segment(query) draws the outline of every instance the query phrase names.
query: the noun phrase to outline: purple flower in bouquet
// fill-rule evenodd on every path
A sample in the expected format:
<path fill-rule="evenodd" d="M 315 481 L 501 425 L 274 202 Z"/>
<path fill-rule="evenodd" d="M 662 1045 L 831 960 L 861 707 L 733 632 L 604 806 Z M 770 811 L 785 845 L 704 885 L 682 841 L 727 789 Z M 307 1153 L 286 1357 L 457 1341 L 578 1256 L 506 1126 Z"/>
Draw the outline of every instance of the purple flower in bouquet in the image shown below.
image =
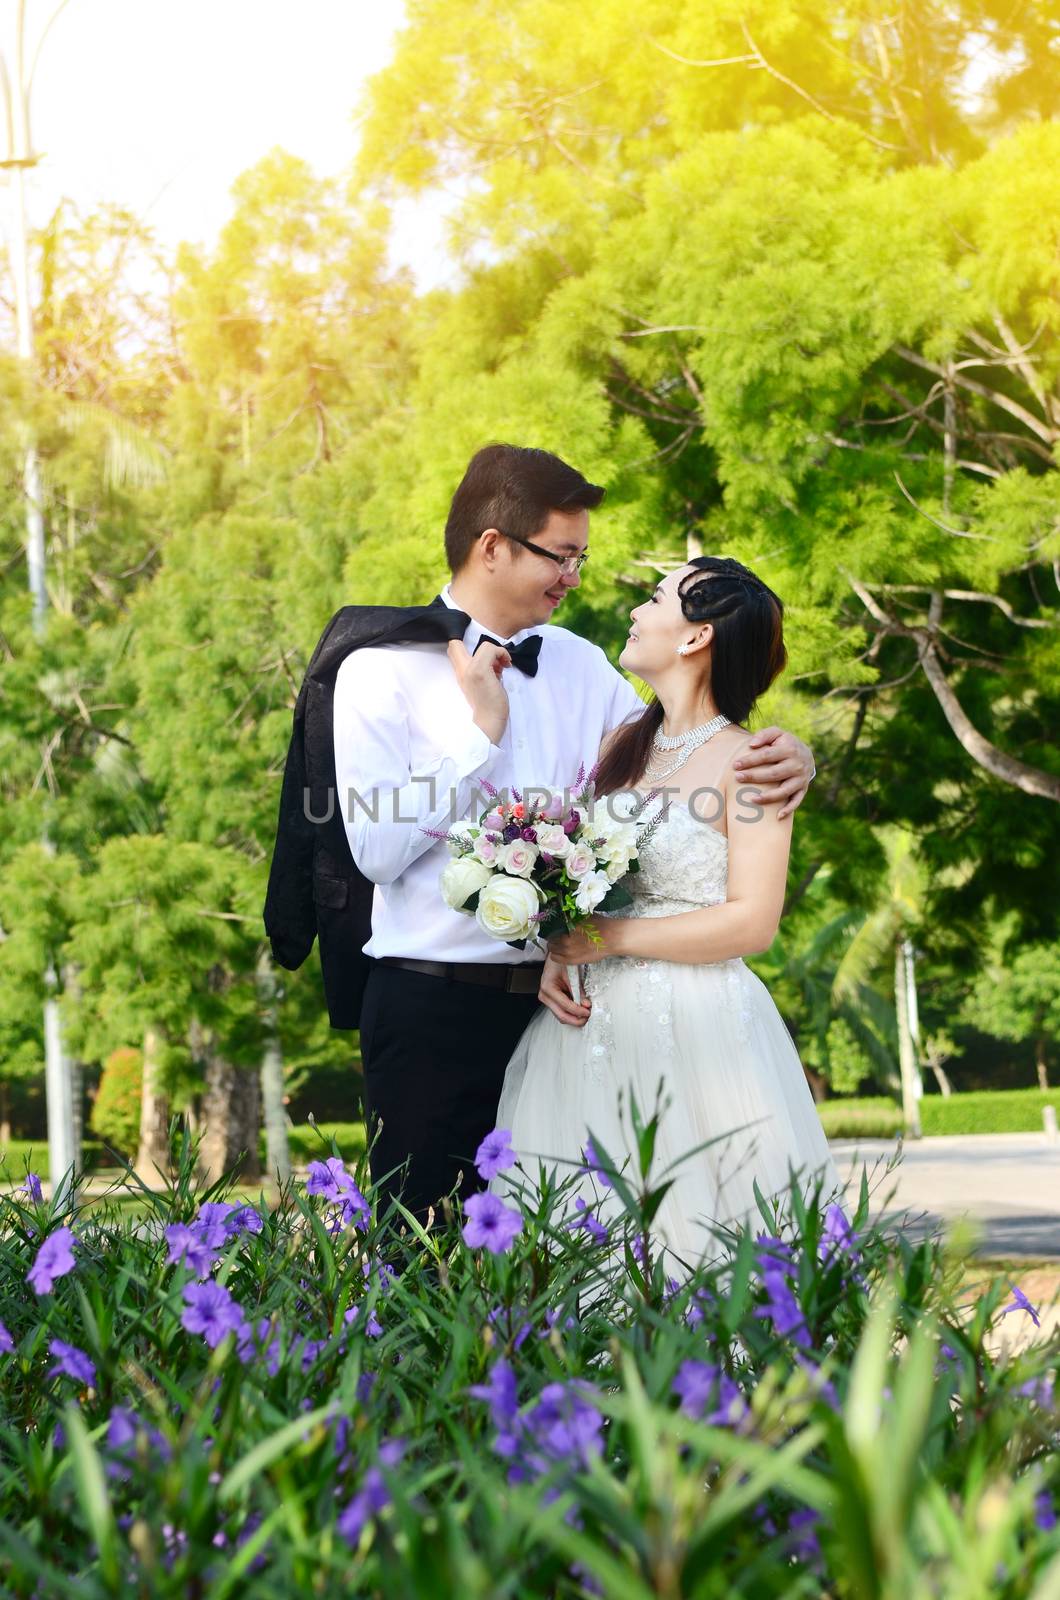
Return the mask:
<path fill-rule="evenodd" d="M 483 1138 L 476 1152 L 474 1163 L 479 1175 L 484 1181 L 488 1181 L 501 1172 L 511 1167 L 515 1162 L 516 1157 L 511 1145 L 511 1131 L 506 1129 L 494 1129 Z"/>
<path fill-rule="evenodd" d="M 75 1237 L 69 1228 L 61 1227 L 45 1239 L 40 1246 L 34 1261 L 27 1273 L 26 1278 L 38 1295 L 50 1292 L 56 1279 L 73 1270 L 75 1266 L 73 1251 Z"/>
<path fill-rule="evenodd" d="M 524 1226 L 520 1211 L 504 1204 L 498 1196 L 488 1192 L 471 1195 L 463 1206 L 468 1219 L 461 1233 L 465 1243 L 473 1249 L 484 1245 L 492 1254 L 505 1253 Z"/>
<path fill-rule="evenodd" d="M 19 1192 L 26 1194 L 30 1202 L 38 1205 L 43 1203 L 43 1191 L 40 1177 L 35 1172 L 27 1171 L 25 1184 Z"/>
<path fill-rule="evenodd" d="M 56 1357 L 56 1364 L 45 1374 L 49 1378 L 59 1373 L 70 1377 L 87 1386 L 95 1384 L 96 1372 L 95 1365 L 86 1353 L 56 1337 L 49 1342 L 49 1353 Z"/>
<path fill-rule="evenodd" d="M 673 1389 L 680 1399 L 682 1413 L 691 1418 L 725 1426 L 737 1424 L 747 1414 L 747 1405 L 740 1386 L 716 1365 L 689 1359 L 683 1361 L 673 1381 Z"/>
<path fill-rule="evenodd" d="M 506 825 L 503 813 L 499 808 L 487 814 L 483 819 L 482 826 L 489 832 L 499 833 L 503 831 Z"/>
<path fill-rule="evenodd" d="M 180 1321 L 187 1332 L 201 1333 L 210 1347 L 215 1348 L 229 1332 L 240 1332 L 245 1326 L 244 1312 L 225 1287 L 211 1280 L 186 1284 L 183 1290 L 185 1305 Z"/>
<path fill-rule="evenodd" d="M 1017 1311 L 1024 1311 L 1031 1317 L 1033 1324 L 1037 1327 L 1041 1326 L 1038 1314 L 1026 1295 L 1017 1285 L 1011 1284 L 1014 1298 L 1011 1304 L 1005 1307 L 1001 1313 L 1002 1316 Z"/>
<path fill-rule="evenodd" d="M 527 842 L 536 843 L 537 839 L 537 834 L 536 829 L 532 826 L 524 826 L 521 830 L 520 836 L 523 841 Z"/>
<path fill-rule="evenodd" d="M 13 1353 L 15 1346 L 9 1331 L 4 1323 L 0 1320 L 0 1354 Z"/>
<path fill-rule="evenodd" d="M 570 1230 L 584 1229 L 596 1244 L 606 1244 L 609 1238 L 608 1229 L 597 1217 L 581 1196 L 575 1198 L 575 1208 L 581 1214 L 571 1220 L 567 1225 Z"/>
<path fill-rule="evenodd" d="M 564 832 L 568 837 L 574 834 L 579 826 L 581 821 L 581 817 L 579 811 L 573 810 L 569 816 L 561 824 Z"/>
<path fill-rule="evenodd" d="M 352 1545 L 356 1545 L 367 1522 L 389 1505 L 391 1497 L 380 1467 L 392 1468 L 398 1465 L 405 1447 L 402 1440 L 384 1441 L 380 1446 L 378 1455 L 381 1466 L 373 1466 L 366 1472 L 361 1488 L 340 1515 L 336 1524 L 339 1534 Z"/>

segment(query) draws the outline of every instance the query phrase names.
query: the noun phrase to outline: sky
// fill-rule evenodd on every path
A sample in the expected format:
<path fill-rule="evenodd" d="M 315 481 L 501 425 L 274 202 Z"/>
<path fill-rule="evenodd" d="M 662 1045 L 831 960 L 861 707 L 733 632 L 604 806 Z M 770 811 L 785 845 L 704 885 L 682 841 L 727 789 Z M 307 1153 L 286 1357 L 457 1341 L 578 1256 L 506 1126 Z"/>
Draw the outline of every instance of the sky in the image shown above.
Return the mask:
<path fill-rule="evenodd" d="M 277 145 L 306 160 L 319 174 L 339 174 L 354 156 L 356 136 L 352 115 L 363 83 L 387 62 L 404 15 L 400 0 L 68 0 L 43 43 L 31 97 L 32 138 L 42 163 L 30 175 L 26 194 L 30 225 L 41 225 L 64 195 L 86 212 L 105 200 L 124 205 L 154 228 L 160 241 L 212 243 L 231 211 L 230 187 L 235 178 Z M 394 260 L 411 267 L 422 289 L 454 280 L 444 256 L 442 203 L 419 201 L 400 206 L 395 221 Z M 59 0 L 27 0 L 29 58 Z M 4 0 L 0 8 L 0 47 L 11 71 L 14 0 Z M 0 179 L 0 226 L 6 234 L 8 208 Z"/>

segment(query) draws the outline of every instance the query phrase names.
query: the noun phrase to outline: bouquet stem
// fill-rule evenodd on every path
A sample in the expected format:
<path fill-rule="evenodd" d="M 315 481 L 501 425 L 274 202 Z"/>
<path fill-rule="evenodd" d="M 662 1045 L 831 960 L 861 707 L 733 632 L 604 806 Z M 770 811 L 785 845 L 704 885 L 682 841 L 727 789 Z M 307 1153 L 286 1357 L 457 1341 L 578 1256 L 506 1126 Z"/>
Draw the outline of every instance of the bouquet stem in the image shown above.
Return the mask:
<path fill-rule="evenodd" d="M 582 994 L 580 974 L 580 968 L 576 965 L 567 963 L 566 970 L 572 995 L 576 1005 L 582 1001 Z"/>

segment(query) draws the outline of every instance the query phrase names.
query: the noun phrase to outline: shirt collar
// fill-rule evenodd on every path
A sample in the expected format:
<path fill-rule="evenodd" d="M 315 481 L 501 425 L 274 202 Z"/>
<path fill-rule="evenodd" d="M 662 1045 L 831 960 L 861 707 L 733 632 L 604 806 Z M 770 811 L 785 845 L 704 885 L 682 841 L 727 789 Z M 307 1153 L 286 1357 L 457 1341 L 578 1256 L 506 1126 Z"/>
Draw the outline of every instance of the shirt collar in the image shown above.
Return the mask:
<path fill-rule="evenodd" d="M 473 654 L 483 634 L 489 633 L 494 639 L 499 636 L 472 617 L 465 632 L 463 641 L 469 653 Z M 440 592 L 440 598 L 450 609 L 461 609 L 452 596 L 448 582 Z M 525 628 L 509 636 L 511 643 L 518 644 L 536 632 L 536 628 Z"/>

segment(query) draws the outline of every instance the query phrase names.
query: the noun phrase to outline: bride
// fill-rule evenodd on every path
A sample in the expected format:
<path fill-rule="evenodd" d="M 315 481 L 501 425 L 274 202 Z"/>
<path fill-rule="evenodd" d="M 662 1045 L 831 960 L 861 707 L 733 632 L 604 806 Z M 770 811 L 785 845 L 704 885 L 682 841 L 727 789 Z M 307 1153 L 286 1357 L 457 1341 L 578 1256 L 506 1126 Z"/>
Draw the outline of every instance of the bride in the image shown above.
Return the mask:
<path fill-rule="evenodd" d="M 663 1108 L 652 1171 L 657 1175 L 676 1162 L 676 1177 L 656 1216 L 654 1231 L 674 1255 L 689 1264 L 717 1251 L 717 1230 L 760 1220 L 753 1181 L 768 1198 L 787 1193 L 794 1168 L 804 1195 L 822 1178 L 821 1204 L 842 1187 L 794 1045 L 772 998 L 743 959 L 770 947 L 782 913 L 792 824 L 791 808 L 755 805 L 755 790 L 731 766 L 752 737 L 743 724 L 786 662 L 780 599 L 748 569 L 730 558 L 698 557 L 660 582 L 648 602 L 632 611 L 632 628 L 618 663 L 653 687 L 655 698 L 638 717 L 608 735 L 600 751 L 595 806 L 637 821 L 641 869 L 624 880 L 634 904 L 622 913 L 596 917 L 599 944 L 580 931 L 551 939 L 540 992 L 548 1007 L 535 1014 L 508 1063 L 497 1118 L 531 1182 L 541 1160 L 561 1162 L 559 1178 L 581 1165 L 589 1131 L 619 1169 L 638 1177 L 628 1106 L 633 1094 L 646 1121 L 663 1081 Z M 606 1210 L 609 1195 L 586 1174 L 573 1194 Z M 576 1002 L 566 977 L 566 963 L 581 965 L 586 995 Z"/>

